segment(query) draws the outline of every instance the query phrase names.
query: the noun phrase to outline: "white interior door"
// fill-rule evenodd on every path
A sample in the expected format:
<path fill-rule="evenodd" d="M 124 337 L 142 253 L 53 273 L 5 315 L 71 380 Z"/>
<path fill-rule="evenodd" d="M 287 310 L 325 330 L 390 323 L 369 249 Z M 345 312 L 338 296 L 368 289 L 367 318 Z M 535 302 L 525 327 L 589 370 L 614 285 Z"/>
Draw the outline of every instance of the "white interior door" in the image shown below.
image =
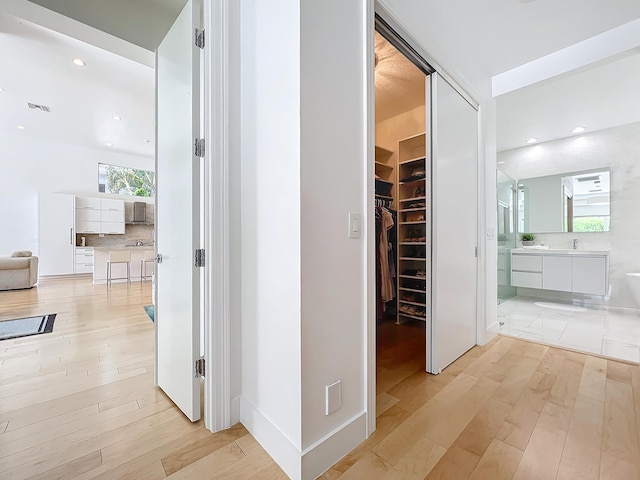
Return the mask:
<path fill-rule="evenodd" d="M 200 49 L 194 45 L 194 28 L 199 27 L 202 0 L 189 0 L 157 50 L 156 65 L 157 99 L 157 139 L 156 172 L 157 203 L 156 214 L 156 252 L 162 256 L 156 270 L 156 294 L 155 313 L 156 335 L 156 366 L 157 384 L 187 416 L 192 422 L 200 419 L 200 379 L 195 376 L 195 362 L 199 358 L 200 326 L 200 274 L 194 263 L 194 253 L 199 244 L 200 162 L 194 155 L 194 138 L 200 138 L 199 113 L 200 108 L 199 77 Z"/>
<path fill-rule="evenodd" d="M 477 111 L 450 85 L 440 76 L 433 74 L 432 79 L 433 170 L 432 175 L 433 201 L 432 308 L 431 329 L 427 328 L 427 372 L 438 373 L 470 348 L 476 344 L 477 264 L 476 250 L 477 244 L 477 215 L 478 135 Z"/>

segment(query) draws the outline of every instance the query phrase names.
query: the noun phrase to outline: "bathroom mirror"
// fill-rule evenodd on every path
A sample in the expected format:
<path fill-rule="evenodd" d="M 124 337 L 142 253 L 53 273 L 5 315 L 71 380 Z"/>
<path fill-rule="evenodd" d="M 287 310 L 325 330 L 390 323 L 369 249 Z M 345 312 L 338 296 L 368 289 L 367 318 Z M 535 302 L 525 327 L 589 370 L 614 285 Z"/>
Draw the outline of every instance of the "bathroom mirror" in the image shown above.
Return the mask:
<path fill-rule="evenodd" d="M 519 233 L 596 232 L 609 231 L 610 217 L 610 169 L 593 170 L 521 179 L 517 181 L 517 225 Z"/>

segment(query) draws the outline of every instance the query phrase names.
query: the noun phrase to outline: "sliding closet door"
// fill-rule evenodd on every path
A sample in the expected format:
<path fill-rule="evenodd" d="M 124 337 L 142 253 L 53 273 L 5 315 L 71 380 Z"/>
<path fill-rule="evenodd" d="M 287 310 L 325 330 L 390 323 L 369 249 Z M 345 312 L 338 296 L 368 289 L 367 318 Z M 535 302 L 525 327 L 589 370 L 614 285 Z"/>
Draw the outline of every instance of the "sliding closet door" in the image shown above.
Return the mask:
<path fill-rule="evenodd" d="M 427 372 L 438 373 L 470 348 L 476 344 L 477 236 L 477 217 L 478 133 L 477 112 L 456 90 L 437 74 L 433 74 L 431 79 L 432 117 L 432 303 L 431 328 L 427 328 Z"/>

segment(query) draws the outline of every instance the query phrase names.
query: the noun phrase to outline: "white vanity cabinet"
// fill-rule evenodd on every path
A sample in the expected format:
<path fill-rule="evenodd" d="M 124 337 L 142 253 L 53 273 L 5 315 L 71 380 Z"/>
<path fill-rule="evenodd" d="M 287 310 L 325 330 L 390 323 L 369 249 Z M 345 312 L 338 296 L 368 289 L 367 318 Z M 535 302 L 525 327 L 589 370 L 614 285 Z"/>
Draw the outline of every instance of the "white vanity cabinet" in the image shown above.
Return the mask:
<path fill-rule="evenodd" d="M 600 256 L 588 257 L 584 255 L 579 257 L 573 257 L 572 268 L 572 283 L 574 291 L 582 293 L 597 295 L 605 295 L 607 290 L 608 270 L 608 257 Z M 606 274 L 601 273 L 606 271 Z"/>
<path fill-rule="evenodd" d="M 594 295 L 606 295 L 608 286 L 609 266 L 609 253 L 605 251 L 584 251 L 552 249 L 547 250 L 517 249 L 511 249 L 511 280 L 513 286 Z"/>
<path fill-rule="evenodd" d="M 548 290 L 552 290 L 570 292 L 572 291 L 572 262 L 573 258 L 569 256 L 559 255 L 547 255 L 542 257 L 542 288 Z"/>

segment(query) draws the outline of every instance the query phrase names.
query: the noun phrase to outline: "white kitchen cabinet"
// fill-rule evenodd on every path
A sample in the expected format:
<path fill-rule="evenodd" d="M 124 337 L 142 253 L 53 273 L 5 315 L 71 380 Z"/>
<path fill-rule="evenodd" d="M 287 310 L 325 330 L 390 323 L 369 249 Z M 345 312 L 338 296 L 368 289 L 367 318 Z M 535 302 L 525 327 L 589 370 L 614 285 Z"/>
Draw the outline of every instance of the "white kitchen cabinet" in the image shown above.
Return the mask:
<path fill-rule="evenodd" d="M 39 276 L 74 274 L 74 241 L 75 237 L 74 226 L 74 195 L 53 193 L 41 195 L 39 199 Z"/>
<path fill-rule="evenodd" d="M 123 200 L 75 196 L 75 227 L 77 233 L 94 234 L 125 234 L 124 209 L 124 202 Z"/>
<path fill-rule="evenodd" d="M 110 199 L 101 198 L 100 201 L 100 208 L 103 212 L 106 211 L 111 211 L 124 212 L 124 200 Z"/>
<path fill-rule="evenodd" d="M 97 221 L 88 221 L 76 220 L 76 232 L 82 234 L 80 233 L 91 234 L 97 234 L 102 233 L 101 222 Z"/>
<path fill-rule="evenodd" d="M 94 249 L 91 247 L 76 247 L 75 252 L 75 274 L 82 274 L 93 273 L 94 259 Z"/>
<path fill-rule="evenodd" d="M 101 203 L 99 198 L 91 197 L 85 197 L 75 196 L 75 209 L 101 210 Z"/>

